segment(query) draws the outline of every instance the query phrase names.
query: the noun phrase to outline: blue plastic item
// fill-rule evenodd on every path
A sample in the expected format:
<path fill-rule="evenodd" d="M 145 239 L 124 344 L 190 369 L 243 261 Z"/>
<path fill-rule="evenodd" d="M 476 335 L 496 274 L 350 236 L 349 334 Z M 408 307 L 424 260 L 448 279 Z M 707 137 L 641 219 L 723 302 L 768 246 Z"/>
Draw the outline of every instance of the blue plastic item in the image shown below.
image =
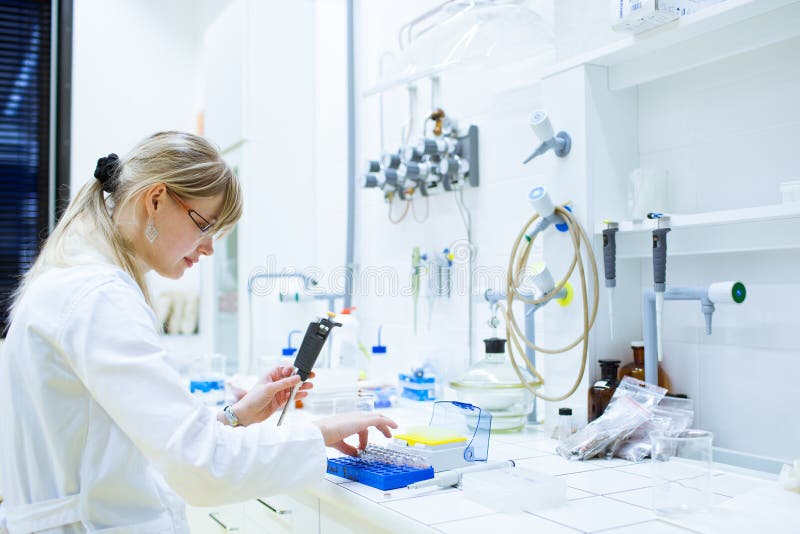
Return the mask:
<path fill-rule="evenodd" d="M 372 346 L 372 354 L 386 354 L 387 350 L 387 347 L 381 344 L 381 338 L 382 324 L 378 330 L 378 341 L 376 346 Z"/>
<path fill-rule="evenodd" d="M 374 405 L 375 408 L 387 408 L 392 406 L 392 402 L 391 398 L 395 392 L 395 387 L 384 387 L 374 391 L 376 398 Z"/>
<path fill-rule="evenodd" d="M 435 394 L 436 378 L 433 376 L 426 376 L 423 368 L 414 369 L 413 374 L 399 373 L 398 378 L 401 389 L 401 396 L 417 401 L 426 401 L 436 399 Z"/>
<path fill-rule="evenodd" d="M 555 228 L 559 231 L 563 233 L 563 232 L 567 232 L 569 230 L 569 226 L 566 222 L 562 222 L 555 225 Z M 572 211 L 571 207 L 568 205 L 564 205 L 564 208 L 571 213 Z"/>
<path fill-rule="evenodd" d="M 293 356 L 297 350 L 297 348 L 292 347 L 292 335 L 298 333 L 303 333 L 299 330 L 293 330 L 288 333 L 287 347 L 282 349 L 282 356 Z"/>
<path fill-rule="evenodd" d="M 210 380 L 190 380 L 190 392 L 192 393 L 199 392 L 204 393 L 208 393 L 214 390 L 224 390 L 225 388 L 224 379 L 212 379 Z"/>
<path fill-rule="evenodd" d="M 367 461 L 360 458 L 350 457 L 327 459 L 327 472 L 334 475 L 351 480 L 382 490 L 390 490 L 405 487 L 412 483 L 433 478 L 435 473 L 432 467 L 422 468 L 393 465 Z"/>
<path fill-rule="evenodd" d="M 189 387 L 191 393 L 198 398 L 205 404 L 211 406 L 223 406 L 225 399 L 225 384 L 224 379 L 208 378 L 198 378 L 190 380 Z"/>

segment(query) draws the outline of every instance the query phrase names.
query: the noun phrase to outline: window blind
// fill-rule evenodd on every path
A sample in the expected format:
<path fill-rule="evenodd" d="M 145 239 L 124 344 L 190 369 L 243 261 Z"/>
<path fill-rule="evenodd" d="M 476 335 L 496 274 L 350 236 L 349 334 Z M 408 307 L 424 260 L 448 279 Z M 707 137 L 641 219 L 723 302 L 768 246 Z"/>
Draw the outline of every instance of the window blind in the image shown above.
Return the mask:
<path fill-rule="evenodd" d="M 50 0 L 1 0 L 0 5 L 0 305 L 0 326 L 5 332 L 9 300 L 23 273 L 29 268 L 36 256 L 41 239 L 46 236 L 48 228 L 48 215 L 51 208 L 49 199 L 51 59 L 51 28 L 52 6 Z"/>

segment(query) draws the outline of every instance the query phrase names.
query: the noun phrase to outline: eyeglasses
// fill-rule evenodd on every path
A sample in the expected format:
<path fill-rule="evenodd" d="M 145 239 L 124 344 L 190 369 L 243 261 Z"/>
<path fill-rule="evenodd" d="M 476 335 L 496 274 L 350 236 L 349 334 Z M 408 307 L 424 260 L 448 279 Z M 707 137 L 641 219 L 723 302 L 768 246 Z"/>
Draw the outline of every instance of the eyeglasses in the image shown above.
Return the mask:
<path fill-rule="evenodd" d="M 170 195 L 187 213 L 203 234 L 212 228 L 213 224 L 203 217 L 195 210 L 189 207 L 173 192 L 168 188 L 167 191 Z"/>

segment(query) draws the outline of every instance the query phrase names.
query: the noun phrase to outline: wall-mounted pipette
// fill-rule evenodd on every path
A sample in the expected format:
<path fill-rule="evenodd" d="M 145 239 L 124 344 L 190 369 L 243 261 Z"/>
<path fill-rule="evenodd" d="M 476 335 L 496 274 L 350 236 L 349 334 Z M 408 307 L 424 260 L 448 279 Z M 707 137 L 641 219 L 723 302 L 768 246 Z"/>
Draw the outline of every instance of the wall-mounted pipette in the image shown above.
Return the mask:
<path fill-rule="evenodd" d="M 616 247 L 615 236 L 619 229 L 618 223 L 606 220 L 604 222 L 608 227 L 602 231 L 603 237 L 603 248 L 605 279 L 605 286 L 607 290 L 609 318 L 610 338 L 614 339 L 614 326 L 613 322 L 614 312 L 614 289 L 616 286 Z"/>
<path fill-rule="evenodd" d="M 653 254 L 652 258 L 653 264 L 656 317 L 657 353 L 657 358 L 659 362 L 663 361 L 663 337 L 662 333 L 663 319 L 664 295 L 666 288 L 666 283 L 667 239 L 666 234 L 670 231 L 669 224 L 669 217 L 661 214 L 648 214 L 649 218 L 657 219 L 658 227 L 652 231 L 653 241 Z"/>
<path fill-rule="evenodd" d="M 336 316 L 332 312 L 328 312 L 327 317 L 319 319 L 318 321 L 309 323 L 308 327 L 293 364 L 301 380 L 291 391 L 290 396 L 282 411 L 277 423 L 277 427 L 281 425 L 287 412 L 287 408 L 294 402 L 295 395 L 302 385 L 308 378 L 327 339 L 333 327 L 342 327 L 341 323 L 335 322 L 332 319 Z"/>

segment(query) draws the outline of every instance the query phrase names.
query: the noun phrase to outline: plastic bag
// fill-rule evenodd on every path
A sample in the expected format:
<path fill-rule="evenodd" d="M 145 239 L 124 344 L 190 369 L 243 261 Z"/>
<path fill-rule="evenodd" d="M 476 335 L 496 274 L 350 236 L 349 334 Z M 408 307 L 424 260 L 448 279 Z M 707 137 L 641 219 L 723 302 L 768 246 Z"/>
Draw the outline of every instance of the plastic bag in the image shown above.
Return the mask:
<path fill-rule="evenodd" d="M 691 426 L 694 415 L 693 404 L 691 400 L 672 397 L 664 397 L 654 409 L 651 418 L 636 429 L 624 440 L 615 441 L 607 452 L 608 456 L 613 456 L 636 462 L 641 461 L 650 455 L 651 450 L 650 433 L 654 431 L 661 431 L 669 434 L 679 432 Z"/>
<path fill-rule="evenodd" d="M 651 418 L 654 409 L 666 394 L 666 389 L 626 376 L 617 388 L 608 406 L 603 414 L 581 430 L 565 439 L 557 448 L 557 452 L 563 457 L 570 460 L 583 460 L 591 458 L 603 452 L 617 440 L 623 441 L 640 426 Z"/>

